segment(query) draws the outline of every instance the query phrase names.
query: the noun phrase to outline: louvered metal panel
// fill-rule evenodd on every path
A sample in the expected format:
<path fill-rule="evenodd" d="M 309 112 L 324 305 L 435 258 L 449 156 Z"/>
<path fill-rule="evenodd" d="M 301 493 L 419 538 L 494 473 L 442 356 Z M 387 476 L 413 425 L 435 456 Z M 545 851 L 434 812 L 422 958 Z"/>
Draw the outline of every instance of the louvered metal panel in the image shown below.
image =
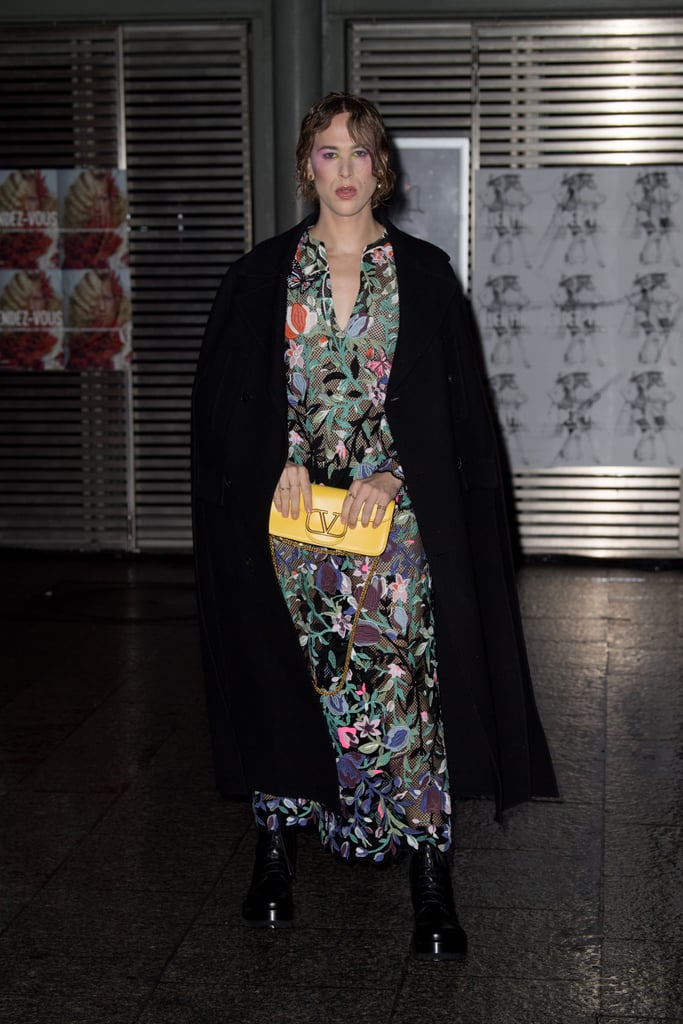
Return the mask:
<path fill-rule="evenodd" d="M 4 29 L 0 45 L 0 90 L 3 130 L 0 134 L 0 167 L 128 166 L 134 365 L 132 373 L 104 375 L 98 387 L 69 373 L 0 374 L 0 404 L 11 412 L 21 394 L 21 415 L 2 443 L 0 466 L 0 544 L 65 547 L 189 548 L 191 544 L 189 498 L 189 396 L 201 331 L 218 282 L 229 263 L 251 245 L 247 34 L 245 24 L 86 26 Z M 101 424 L 112 431 L 111 437 L 98 437 Z"/>
<path fill-rule="evenodd" d="M 447 131 L 451 134 L 470 130 L 472 110 L 471 26 L 450 22 L 424 22 L 404 24 L 378 21 L 356 23 L 351 28 L 349 52 L 349 78 L 352 91 L 360 93 L 377 104 L 390 130 L 413 134 L 421 132 Z"/>
<path fill-rule="evenodd" d="M 604 556 L 629 554 L 634 557 L 670 557 L 681 551 L 681 474 L 676 469 L 623 469 L 616 467 L 589 468 L 530 471 L 514 474 L 517 523 L 524 550 L 528 553 L 567 553 Z"/>
<path fill-rule="evenodd" d="M 143 550 L 190 546 L 189 485 L 189 411 L 190 391 L 203 325 L 218 282 L 228 265 L 251 245 L 249 137 L 246 28 L 242 25 L 127 26 L 123 38 L 126 143 L 131 220 L 130 248 L 133 273 L 134 343 L 134 408 L 136 527 L 137 546 Z"/>
<path fill-rule="evenodd" d="M 4 167 L 75 167 L 91 165 L 116 167 L 118 156 L 118 75 L 116 30 L 108 26 L 74 30 L 53 28 L 22 30 L 3 25 L 0 37 L 0 102 L 2 126 L 0 141 L 0 158 Z"/>
<path fill-rule="evenodd" d="M 565 164 L 680 163 L 683 152 L 683 19 L 592 20 L 472 26 L 477 58 L 478 86 L 477 123 L 480 166 L 532 167 Z"/>
<path fill-rule="evenodd" d="M 0 373 L 0 479 L 2 483 L 2 543 L 11 546 L 29 546 L 37 548 L 125 548 L 128 536 L 128 499 L 126 391 L 125 375 L 119 372 L 55 373 Z"/>
<path fill-rule="evenodd" d="M 683 18 L 585 19 L 580 21 L 504 22 L 359 21 L 350 26 L 349 85 L 376 101 L 390 129 L 423 133 L 470 134 L 473 172 L 478 166 L 526 167 L 582 164 L 662 163 L 683 161 Z M 680 557 L 683 547 L 681 524 L 681 474 L 679 469 L 654 470 L 602 468 L 515 471 L 513 482 L 522 549 L 533 554 L 570 552 L 578 554 Z"/>
<path fill-rule="evenodd" d="M 39 547 L 125 548 L 129 543 L 129 453 L 126 411 L 128 384 L 125 373 L 66 373 L 60 371 L 40 373 L 0 373 L 0 542 L 5 545 Z M 2 126 L 0 133 L 0 167 L 38 167 L 117 166 L 119 149 L 117 32 L 112 28 L 20 30 L 4 27 L 0 42 L 0 95 Z"/>

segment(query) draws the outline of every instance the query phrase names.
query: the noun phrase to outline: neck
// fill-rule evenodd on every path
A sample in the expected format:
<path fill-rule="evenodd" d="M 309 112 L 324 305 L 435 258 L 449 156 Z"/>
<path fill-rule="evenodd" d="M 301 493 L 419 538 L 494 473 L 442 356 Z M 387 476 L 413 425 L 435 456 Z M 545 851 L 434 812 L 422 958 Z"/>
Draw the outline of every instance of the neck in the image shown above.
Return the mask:
<path fill-rule="evenodd" d="M 323 242 L 329 255 L 338 254 L 355 254 L 363 251 L 366 245 L 375 240 L 383 231 L 382 225 L 375 220 L 369 207 L 356 216 L 348 217 L 336 217 L 325 208 L 321 207 L 317 221 L 309 229 L 309 234 Z"/>

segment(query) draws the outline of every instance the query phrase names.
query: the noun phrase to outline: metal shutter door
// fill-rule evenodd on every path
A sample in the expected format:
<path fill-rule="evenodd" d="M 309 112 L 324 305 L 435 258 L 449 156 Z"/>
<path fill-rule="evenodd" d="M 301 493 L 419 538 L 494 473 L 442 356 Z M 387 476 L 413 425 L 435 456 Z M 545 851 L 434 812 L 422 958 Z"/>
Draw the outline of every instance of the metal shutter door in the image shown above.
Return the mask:
<path fill-rule="evenodd" d="M 21 546 L 163 549 L 189 549 L 191 542 L 189 499 L 189 395 L 196 355 L 212 295 L 227 265 L 251 244 L 251 227 L 246 24 L 223 24 L 5 29 L 0 46 L 0 81 L 5 129 L 0 135 L 1 167 L 68 167 L 94 165 L 127 167 L 130 210 L 130 243 L 135 357 L 132 372 L 42 373 L 0 373 L 0 544 Z"/>
<path fill-rule="evenodd" d="M 529 167 L 580 163 L 683 162 L 683 19 L 651 19 L 520 22 L 356 22 L 350 27 L 349 87 L 376 101 L 391 130 L 466 132 L 471 137 L 473 170 L 479 166 Z M 681 521 L 681 469 L 600 468 L 515 471 L 513 478 L 518 528 L 525 553 L 679 557 L 683 548 Z M 413 63 L 420 64 L 421 76 L 414 80 Z"/>

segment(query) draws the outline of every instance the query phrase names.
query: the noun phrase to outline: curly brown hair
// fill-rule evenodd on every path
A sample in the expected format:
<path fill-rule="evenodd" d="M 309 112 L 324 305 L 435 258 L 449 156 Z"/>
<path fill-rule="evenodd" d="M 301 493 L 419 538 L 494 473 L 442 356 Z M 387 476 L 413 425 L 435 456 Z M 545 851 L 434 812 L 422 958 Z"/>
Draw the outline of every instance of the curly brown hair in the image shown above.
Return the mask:
<path fill-rule="evenodd" d="M 331 92 L 311 107 L 303 119 L 296 149 L 296 177 L 298 193 L 313 203 L 317 198 L 314 182 L 310 180 L 308 164 L 316 135 L 329 127 L 333 118 L 342 113 L 349 113 L 348 130 L 353 141 L 367 148 L 371 154 L 373 173 L 379 183 L 372 200 L 373 207 L 386 200 L 392 193 L 396 177 L 390 165 L 390 146 L 383 121 L 376 107 L 365 98 L 345 92 Z"/>

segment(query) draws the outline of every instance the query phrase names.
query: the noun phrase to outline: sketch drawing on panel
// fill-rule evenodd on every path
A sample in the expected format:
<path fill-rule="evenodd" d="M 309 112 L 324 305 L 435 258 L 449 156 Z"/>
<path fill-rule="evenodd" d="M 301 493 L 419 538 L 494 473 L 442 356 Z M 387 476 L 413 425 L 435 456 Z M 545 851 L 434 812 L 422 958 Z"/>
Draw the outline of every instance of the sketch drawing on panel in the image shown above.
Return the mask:
<path fill-rule="evenodd" d="M 524 236 L 530 233 L 531 229 L 525 219 L 525 209 L 533 200 L 521 185 L 520 174 L 509 172 L 490 176 L 486 181 L 480 200 L 486 212 L 485 217 L 484 238 L 495 238 L 496 243 L 491 256 L 491 262 L 497 266 L 508 266 L 516 262 L 516 251 L 521 256 L 525 266 L 530 269 L 532 265 L 527 253 Z"/>
<path fill-rule="evenodd" d="M 678 365 L 674 344 L 682 309 L 681 296 L 670 285 L 667 272 L 655 271 L 637 276 L 626 296 L 627 306 L 626 316 L 630 317 L 629 335 L 641 342 L 637 357 L 639 362 L 645 364 L 659 363 L 665 353 L 671 366 Z"/>
<path fill-rule="evenodd" d="M 667 431 L 681 428 L 670 417 L 667 407 L 676 399 L 676 395 L 665 381 L 661 370 L 646 370 L 632 374 L 623 393 L 624 405 L 617 421 L 617 427 L 622 429 L 626 418 L 625 434 L 637 433 L 638 439 L 632 455 L 637 463 L 660 464 L 660 451 L 669 465 L 674 465 L 674 459 L 669 448 L 667 437 Z"/>
<path fill-rule="evenodd" d="M 574 170 L 563 174 L 560 182 L 553 192 L 555 207 L 549 224 L 544 234 L 547 245 L 541 262 L 546 263 L 558 243 L 565 243 L 564 262 L 573 265 L 585 265 L 593 255 L 601 268 L 605 263 L 599 243 L 599 235 L 605 233 L 606 227 L 598 220 L 598 212 L 601 205 L 605 203 L 607 196 L 599 190 L 595 177 L 595 172 L 586 170 Z"/>
<path fill-rule="evenodd" d="M 634 186 L 627 194 L 631 205 L 628 216 L 630 232 L 636 238 L 645 237 L 638 256 L 640 264 L 651 265 L 669 261 L 676 267 L 681 266 L 675 245 L 675 235 L 679 230 L 674 213 L 674 207 L 681 197 L 680 193 L 676 192 L 670 182 L 669 171 L 661 168 L 656 170 L 645 170 L 637 176 Z"/>
<path fill-rule="evenodd" d="M 526 427 L 520 417 L 520 411 L 523 405 L 528 402 L 528 395 L 521 390 L 514 373 L 504 372 L 489 376 L 489 385 L 491 394 L 493 398 L 499 422 L 506 438 L 514 464 L 528 465 L 529 461 L 525 453 L 520 434 L 525 431 Z"/>
<path fill-rule="evenodd" d="M 524 368 L 530 368 L 530 363 L 525 349 L 524 336 L 528 331 L 523 315 L 523 310 L 530 305 L 530 299 L 522 289 L 517 274 L 505 274 L 488 277 L 478 297 L 479 304 L 483 312 L 483 337 L 493 341 L 490 359 L 492 366 L 511 365 L 514 361 L 514 350 L 518 349 Z"/>
<path fill-rule="evenodd" d="M 596 336 L 604 330 L 598 322 L 596 310 L 605 303 L 603 296 L 597 291 L 591 274 L 582 273 L 563 276 L 551 296 L 559 319 L 557 334 L 562 339 L 568 339 L 563 355 L 563 361 L 571 365 L 587 363 L 590 349 L 599 366 L 604 366 L 605 362 L 598 347 Z"/>
<path fill-rule="evenodd" d="M 551 405 L 551 414 L 554 424 L 554 432 L 562 438 L 561 445 L 554 458 L 552 464 L 559 462 L 583 464 L 588 458 L 592 464 L 600 464 L 600 460 L 594 440 L 596 425 L 593 415 L 593 407 L 617 378 L 609 381 L 600 388 L 595 389 L 592 384 L 589 372 L 581 370 L 558 374 L 554 385 L 549 394 Z"/>

